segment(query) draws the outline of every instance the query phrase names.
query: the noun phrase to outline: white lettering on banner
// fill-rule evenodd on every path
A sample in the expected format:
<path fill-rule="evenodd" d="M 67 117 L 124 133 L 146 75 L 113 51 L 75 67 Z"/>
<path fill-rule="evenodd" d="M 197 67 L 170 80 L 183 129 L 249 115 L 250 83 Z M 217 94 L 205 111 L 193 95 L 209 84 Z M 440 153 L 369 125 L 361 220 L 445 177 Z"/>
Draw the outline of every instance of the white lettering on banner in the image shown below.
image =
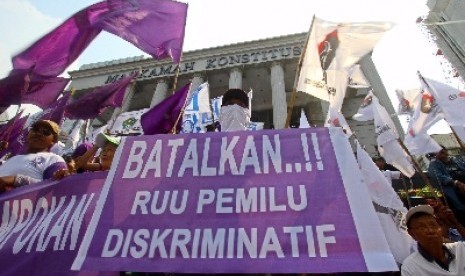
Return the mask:
<path fill-rule="evenodd" d="M 23 251 L 27 252 L 36 251 L 44 251 L 49 247 L 53 240 L 53 251 L 64 250 L 68 243 L 69 250 L 77 249 L 77 243 L 83 220 L 86 212 L 94 197 L 94 193 L 89 195 L 85 194 L 79 197 L 75 196 L 63 196 L 58 199 L 54 196 L 49 199 L 42 197 L 37 200 L 35 204 L 29 199 L 6 201 L 3 204 L 3 209 L 2 222 L 0 228 L 0 250 L 9 241 L 14 238 L 13 248 L 13 254 L 17 254 Z"/>
<path fill-rule="evenodd" d="M 335 244 L 336 240 L 334 235 L 335 227 L 332 223 L 322 225 L 306 225 L 286 226 L 281 228 L 267 227 L 265 233 L 260 237 L 257 228 L 221 228 L 213 229 L 209 228 L 201 229 L 197 228 L 193 230 L 187 229 L 143 229 L 129 229 L 125 231 L 120 229 L 109 229 L 100 257 L 124 257 L 141 258 L 145 257 L 167 259 L 181 258 L 186 259 L 220 259 L 224 258 L 233 259 L 241 259 L 245 258 L 256 259 L 264 259 L 270 256 L 275 256 L 279 258 L 284 258 L 288 255 L 297 258 L 303 253 L 310 258 L 319 257 L 328 257 L 331 248 L 329 244 Z M 290 242 L 290 251 L 282 249 L 287 245 L 279 239 L 279 233 L 288 234 Z M 302 251 L 304 247 L 299 247 L 299 244 L 307 244 L 306 253 Z"/>
<path fill-rule="evenodd" d="M 298 211 L 302 211 L 308 206 L 307 193 L 305 185 L 298 185 L 298 193 L 295 191 L 297 187 L 291 186 L 286 186 L 286 200 L 282 202 L 277 202 L 275 187 L 266 187 L 234 188 L 202 189 L 198 191 L 196 214 L 204 213 L 205 207 L 214 207 L 215 213 L 222 214 L 244 213 L 267 212 L 285 212 L 289 210 Z M 189 194 L 189 190 L 184 190 L 160 191 L 156 190 L 152 193 L 149 191 L 137 191 L 130 212 L 131 215 L 158 215 L 168 213 L 177 215 L 183 213 L 186 209 Z"/>
<path fill-rule="evenodd" d="M 181 138 L 165 140 L 158 139 L 153 145 L 149 145 L 147 141 L 134 141 L 130 146 L 129 155 L 124 166 L 122 178 L 127 179 L 139 178 L 186 177 L 190 176 L 195 177 L 233 175 L 245 175 L 248 170 L 258 174 L 269 174 L 272 170 L 276 173 L 294 173 L 291 167 L 295 167 L 295 172 L 310 172 L 315 169 L 320 171 L 324 170 L 324 163 L 320 152 L 318 138 L 316 133 L 311 133 L 311 139 L 307 139 L 307 134 L 302 133 L 302 145 L 295 145 L 302 147 L 302 154 L 301 163 L 289 163 L 283 164 L 281 149 L 281 143 L 279 134 L 249 135 L 245 137 L 237 136 L 226 136 L 221 138 L 221 142 L 214 150 L 211 146 L 211 136 L 203 140 L 196 138 L 186 140 Z M 169 159 L 167 163 L 162 162 L 163 151 L 169 151 Z M 213 161 L 210 155 L 213 149 L 219 157 Z M 257 142 L 261 142 L 261 146 L 257 147 Z M 313 161 L 309 156 L 313 153 Z M 282 170 L 284 165 L 287 170 Z M 313 147 L 313 151 L 308 150 Z M 297 168 L 306 168 L 302 170 Z"/>

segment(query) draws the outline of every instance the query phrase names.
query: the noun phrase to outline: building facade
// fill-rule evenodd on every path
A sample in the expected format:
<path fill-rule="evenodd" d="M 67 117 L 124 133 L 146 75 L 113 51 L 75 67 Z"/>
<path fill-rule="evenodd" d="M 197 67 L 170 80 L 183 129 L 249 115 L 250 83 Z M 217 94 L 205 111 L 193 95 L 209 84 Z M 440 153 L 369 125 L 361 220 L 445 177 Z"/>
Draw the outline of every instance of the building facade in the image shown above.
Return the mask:
<path fill-rule="evenodd" d="M 428 28 L 433 32 L 437 39 L 436 40 L 437 45 L 442 51 L 456 71 L 452 74 L 457 74 L 464 78 L 465 74 L 465 10 L 465 2 L 462 0 L 428 0 L 427 4 L 430 10 L 427 19 Z"/>
<path fill-rule="evenodd" d="M 128 88 L 122 108 L 115 110 L 108 110 L 94 120 L 93 125 L 102 125 L 119 113 L 153 107 L 179 88 L 192 81 L 192 90 L 208 80 L 210 91 L 210 98 L 221 96 L 228 88 L 240 88 L 246 91 L 253 90 L 252 107 L 252 122 L 263 122 L 265 128 L 284 129 L 287 115 L 287 107 L 294 85 L 297 66 L 305 43 L 306 33 L 289 35 L 186 52 L 183 55 L 183 60 L 178 67 L 169 60 L 156 61 L 150 58 L 134 57 L 84 65 L 77 71 L 69 72 L 72 78 L 72 86 L 77 97 L 98 87 L 115 81 L 134 72 L 139 72 L 135 84 Z M 342 111 L 359 140 L 371 154 L 376 154 L 373 122 L 358 122 L 349 119 L 357 110 L 368 90 L 348 88 Z M 291 118 L 291 127 L 298 127 L 301 111 L 304 111 L 311 126 L 323 126 L 328 104 L 310 95 L 298 92 Z M 392 115 L 394 110 L 370 56 L 366 56 L 360 63 L 363 72 L 383 104 Z"/>

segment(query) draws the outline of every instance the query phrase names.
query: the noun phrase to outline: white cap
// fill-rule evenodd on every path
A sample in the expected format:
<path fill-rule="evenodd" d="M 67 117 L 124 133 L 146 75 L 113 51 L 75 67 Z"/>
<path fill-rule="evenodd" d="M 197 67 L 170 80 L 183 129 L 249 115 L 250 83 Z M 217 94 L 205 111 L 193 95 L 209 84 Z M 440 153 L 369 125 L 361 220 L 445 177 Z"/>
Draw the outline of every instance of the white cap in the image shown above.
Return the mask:
<path fill-rule="evenodd" d="M 406 215 L 406 224 L 408 224 L 409 220 L 414 214 L 419 213 L 424 213 L 429 214 L 434 216 L 434 210 L 432 206 L 428 205 L 420 205 L 410 208 Z"/>

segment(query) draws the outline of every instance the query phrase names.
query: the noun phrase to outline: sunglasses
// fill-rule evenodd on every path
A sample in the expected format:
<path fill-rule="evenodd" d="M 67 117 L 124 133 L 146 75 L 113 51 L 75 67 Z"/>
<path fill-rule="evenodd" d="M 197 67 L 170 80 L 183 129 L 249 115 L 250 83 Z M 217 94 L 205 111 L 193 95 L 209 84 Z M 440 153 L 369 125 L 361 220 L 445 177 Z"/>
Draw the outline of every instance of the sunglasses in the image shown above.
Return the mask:
<path fill-rule="evenodd" d="M 50 129 L 43 127 L 31 127 L 29 131 L 31 131 L 35 133 L 40 134 L 44 136 L 49 136 L 53 134 L 53 133 Z"/>

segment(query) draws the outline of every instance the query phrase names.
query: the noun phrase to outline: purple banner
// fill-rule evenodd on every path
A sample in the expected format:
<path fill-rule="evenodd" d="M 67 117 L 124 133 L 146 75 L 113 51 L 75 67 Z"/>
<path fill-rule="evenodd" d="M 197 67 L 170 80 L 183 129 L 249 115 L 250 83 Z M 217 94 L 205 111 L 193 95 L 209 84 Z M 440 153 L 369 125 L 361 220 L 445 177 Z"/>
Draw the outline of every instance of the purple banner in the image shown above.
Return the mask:
<path fill-rule="evenodd" d="M 120 146 L 97 207 L 73 269 L 208 273 L 299 273 L 350 272 L 387 269 L 393 262 L 386 243 L 375 235 L 383 235 L 376 223 L 369 231 L 374 232 L 370 240 L 364 239 L 357 229 L 367 227 L 352 212 L 366 212 L 365 219 L 374 222 L 376 218 L 368 194 L 362 187 L 360 178 L 349 179 L 365 198 L 356 199 L 341 176 L 349 171 L 356 176 L 358 168 L 347 140 L 342 132 L 313 128 L 242 132 L 127 137 Z M 370 259 L 390 265 L 373 264 Z M 373 255 L 364 247 L 367 243 L 370 250 L 376 251 Z"/>
<path fill-rule="evenodd" d="M 90 275 L 97 274 L 97 272 L 84 271 L 76 272 L 70 270 L 72 263 L 75 258 L 93 212 L 107 173 L 90 173 L 88 174 L 76 175 L 68 177 L 59 182 L 44 182 L 21 188 L 0 195 L 0 206 L 2 214 L 0 229 L 0 259 L 2 264 L 1 275 Z"/>

